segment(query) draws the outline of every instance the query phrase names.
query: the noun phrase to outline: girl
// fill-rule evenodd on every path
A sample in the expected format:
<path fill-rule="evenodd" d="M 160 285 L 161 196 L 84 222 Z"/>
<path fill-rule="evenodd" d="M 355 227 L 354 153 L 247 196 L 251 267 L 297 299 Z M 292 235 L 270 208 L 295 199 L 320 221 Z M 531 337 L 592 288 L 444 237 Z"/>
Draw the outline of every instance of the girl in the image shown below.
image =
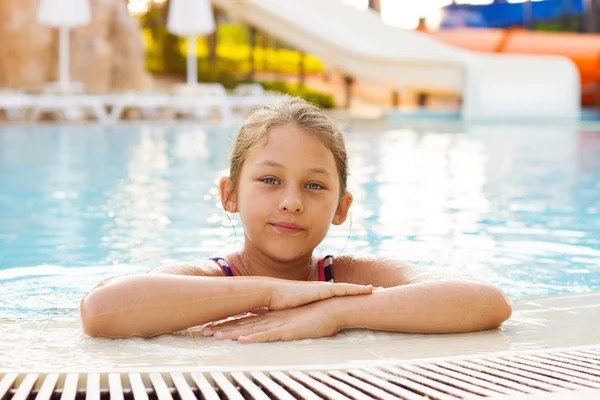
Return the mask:
<path fill-rule="evenodd" d="M 241 342 L 261 342 L 332 336 L 340 329 L 353 328 L 420 333 L 466 332 L 499 327 L 511 314 L 510 302 L 501 290 L 488 284 L 472 281 L 441 278 L 400 260 L 346 256 L 317 258 L 312 252 L 326 235 L 330 224 L 340 225 L 346 220 L 353 198 L 347 187 L 347 157 L 343 135 L 319 109 L 297 98 L 287 99 L 254 112 L 241 128 L 231 156 L 230 175 L 221 179 L 219 184 L 222 205 L 227 212 L 240 214 L 244 230 L 244 247 L 240 252 L 190 265 L 172 265 L 157 268 L 146 273 L 120 276 L 103 281 L 81 301 L 81 314 L 84 330 L 88 335 L 126 338 L 133 335 L 148 337 L 210 323 L 203 330 L 203 334 L 220 339 L 236 339 Z M 241 318 L 219 321 L 249 311 L 255 311 Z"/>

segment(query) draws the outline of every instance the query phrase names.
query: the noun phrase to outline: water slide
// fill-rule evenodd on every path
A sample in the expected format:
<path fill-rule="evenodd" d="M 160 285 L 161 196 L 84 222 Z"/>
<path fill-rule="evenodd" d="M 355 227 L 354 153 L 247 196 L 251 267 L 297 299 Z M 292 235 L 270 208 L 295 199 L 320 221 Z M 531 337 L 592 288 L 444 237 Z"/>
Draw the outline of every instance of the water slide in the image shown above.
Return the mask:
<path fill-rule="evenodd" d="M 211 0 L 214 5 L 223 10 L 232 18 L 255 27 L 298 49 L 315 54 L 322 59 L 326 66 L 360 80 L 388 87 L 399 91 L 401 95 L 420 92 L 431 93 L 453 93 L 462 98 L 461 116 L 466 120 L 525 120 L 566 121 L 578 119 L 580 114 L 580 88 L 578 70 L 567 57 L 543 55 L 486 54 L 458 48 L 440 41 L 424 33 L 401 29 L 383 24 L 378 14 L 370 10 L 362 11 L 336 0 Z"/>

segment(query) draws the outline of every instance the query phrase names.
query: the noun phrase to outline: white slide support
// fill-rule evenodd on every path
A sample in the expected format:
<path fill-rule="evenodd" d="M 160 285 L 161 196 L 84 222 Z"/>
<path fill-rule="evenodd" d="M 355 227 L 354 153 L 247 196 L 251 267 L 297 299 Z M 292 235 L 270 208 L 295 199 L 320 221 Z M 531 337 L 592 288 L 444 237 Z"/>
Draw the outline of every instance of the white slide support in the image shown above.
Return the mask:
<path fill-rule="evenodd" d="M 506 119 L 556 121 L 575 121 L 581 116 L 579 71 L 568 58 L 557 56 L 486 54 L 460 49 L 441 42 L 424 33 L 398 28 L 384 24 L 378 14 L 372 10 L 361 11 L 338 0 L 211 0 L 213 4 L 226 12 L 230 17 L 253 26 L 300 50 L 314 54 L 320 58 L 326 66 L 359 79 L 388 87 L 401 93 L 453 93 L 462 98 L 461 116 L 466 120 L 502 120 Z"/>

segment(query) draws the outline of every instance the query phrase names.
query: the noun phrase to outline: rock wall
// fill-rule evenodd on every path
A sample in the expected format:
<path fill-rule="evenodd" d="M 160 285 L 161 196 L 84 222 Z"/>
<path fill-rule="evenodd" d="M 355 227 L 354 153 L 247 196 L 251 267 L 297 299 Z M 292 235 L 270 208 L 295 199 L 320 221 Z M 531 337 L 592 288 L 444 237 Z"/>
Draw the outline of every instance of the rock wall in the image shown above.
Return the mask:
<path fill-rule="evenodd" d="M 135 20 L 128 14 L 125 0 L 90 0 L 92 20 L 88 26 L 71 30 L 70 55 L 71 80 L 84 83 L 89 92 L 100 92 L 120 90 L 142 90 L 151 88 L 152 82 L 150 75 L 145 69 L 145 56 L 141 31 Z M 14 89 L 39 90 L 47 83 L 58 79 L 58 29 L 39 25 L 36 20 L 36 9 L 38 0 L 0 0 L 0 89 Z"/>

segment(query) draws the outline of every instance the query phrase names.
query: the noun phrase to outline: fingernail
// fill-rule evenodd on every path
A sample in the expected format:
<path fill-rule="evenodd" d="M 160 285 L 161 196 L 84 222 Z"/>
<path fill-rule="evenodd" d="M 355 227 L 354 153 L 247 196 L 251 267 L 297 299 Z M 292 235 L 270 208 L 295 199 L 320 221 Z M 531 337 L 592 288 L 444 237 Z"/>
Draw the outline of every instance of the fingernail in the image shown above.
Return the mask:
<path fill-rule="evenodd" d="M 213 336 L 218 339 L 222 338 L 224 337 L 224 333 L 220 331 L 216 331 L 218 332 L 215 332 Z"/>
<path fill-rule="evenodd" d="M 212 330 L 207 328 L 207 329 L 202 330 L 202 334 L 205 336 L 211 336 L 213 335 L 213 331 Z"/>

